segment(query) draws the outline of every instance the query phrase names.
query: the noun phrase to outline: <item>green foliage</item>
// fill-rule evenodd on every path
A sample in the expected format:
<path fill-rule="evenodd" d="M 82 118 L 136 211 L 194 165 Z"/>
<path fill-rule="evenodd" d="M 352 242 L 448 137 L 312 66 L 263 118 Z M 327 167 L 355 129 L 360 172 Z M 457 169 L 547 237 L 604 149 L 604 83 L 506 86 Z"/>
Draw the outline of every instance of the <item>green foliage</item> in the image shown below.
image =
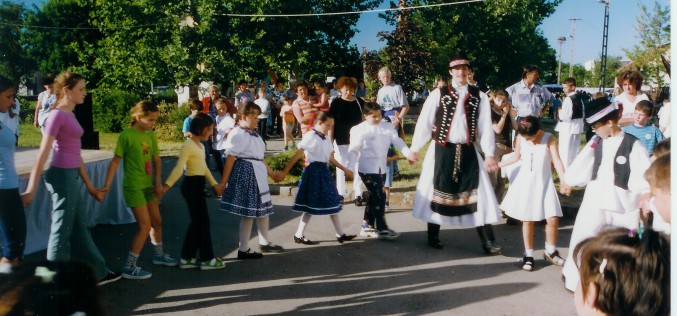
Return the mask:
<path fill-rule="evenodd" d="M 284 168 L 289 162 L 292 156 L 296 154 L 297 150 L 288 150 L 290 151 L 283 152 L 279 154 L 272 156 L 265 157 L 264 161 L 274 170 L 283 170 Z M 303 170 L 303 159 L 299 159 L 292 169 L 291 169 L 289 174 L 293 176 L 300 176 Z"/>
<path fill-rule="evenodd" d="M 670 55 L 670 32 L 671 28 L 670 19 L 670 5 L 664 6 L 658 1 L 655 1 L 652 10 L 642 3 L 638 4 L 639 9 L 641 13 L 636 22 L 635 27 L 640 39 L 640 44 L 635 46 L 630 50 L 624 50 L 630 59 L 635 63 L 633 66 L 641 71 L 645 78 L 645 84 L 653 83 L 659 86 L 663 86 L 663 74 L 665 74 L 665 69 L 661 59 L 661 54 Z"/>
<path fill-rule="evenodd" d="M 163 102 L 166 103 L 174 103 L 176 107 L 176 103 L 178 99 L 177 94 L 173 91 L 165 91 L 163 92 L 159 92 L 150 96 L 150 99 L 157 104 L 159 104 Z"/>
<path fill-rule="evenodd" d="M 188 104 L 183 104 L 182 106 L 178 106 L 176 102 L 169 102 L 161 101 L 158 105 L 160 112 L 158 120 L 155 127 L 155 133 L 159 140 L 170 141 L 179 141 L 184 139 L 182 129 L 184 120 L 190 115 L 190 110 Z"/>
<path fill-rule="evenodd" d="M 118 133 L 131 124 L 131 116 L 130 112 L 132 107 L 141 99 L 140 96 L 132 92 L 116 90 L 97 89 L 92 91 L 93 97 L 93 103 L 94 123 L 97 130 L 101 132 L 111 132 Z"/>
<path fill-rule="evenodd" d="M 22 21 L 26 13 L 25 7 L 23 5 L 4 0 L 0 2 L 0 48 L 0 75 L 10 78 L 16 82 L 24 80 L 30 73 L 32 68 L 32 64 L 20 42 Z"/>

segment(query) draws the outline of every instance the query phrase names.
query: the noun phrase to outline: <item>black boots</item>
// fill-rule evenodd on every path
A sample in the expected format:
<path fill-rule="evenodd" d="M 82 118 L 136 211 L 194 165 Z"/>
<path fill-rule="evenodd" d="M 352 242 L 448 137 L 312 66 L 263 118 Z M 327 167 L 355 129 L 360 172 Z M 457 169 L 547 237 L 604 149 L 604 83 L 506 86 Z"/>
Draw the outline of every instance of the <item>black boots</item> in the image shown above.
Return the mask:
<path fill-rule="evenodd" d="M 437 249 L 442 249 L 443 247 L 439 239 L 440 225 L 428 223 L 428 243 L 430 247 Z"/>
<path fill-rule="evenodd" d="M 502 247 L 495 243 L 495 238 L 492 226 L 489 224 L 484 225 L 476 227 L 479 236 L 481 241 L 482 247 L 486 254 L 493 255 L 497 255 L 501 253 Z"/>

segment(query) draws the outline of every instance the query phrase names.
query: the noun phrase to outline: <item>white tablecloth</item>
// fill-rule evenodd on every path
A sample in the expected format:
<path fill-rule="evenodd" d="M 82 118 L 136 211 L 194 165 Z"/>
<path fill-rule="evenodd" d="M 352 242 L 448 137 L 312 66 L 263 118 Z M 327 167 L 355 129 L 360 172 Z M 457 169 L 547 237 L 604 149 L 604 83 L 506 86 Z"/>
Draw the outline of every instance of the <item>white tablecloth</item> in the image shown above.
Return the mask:
<path fill-rule="evenodd" d="M 130 209 L 125 206 L 122 189 L 122 169 L 120 166 L 117 171 L 114 181 L 105 199 L 100 203 L 93 199 L 88 193 L 84 183 L 81 184 L 82 199 L 81 199 L 82 207 L 85 213 L 86 223 L 90 227 L 100 224 L 125 224 L 135 222 L 134 216 Z M 51 220 L 51 198 L 46 188 L 44 181 L 40 181 L 34 200 L 26 210 L 27 232 L 25 255 L 46 249 L 50 232 Z M 110 159 L 84 163 L 89 177 L 95 187 L 100 187 L 104 185 Z M 28 177 L 20 177 L 20 187 L 22 193 L 27 185 Z"/>

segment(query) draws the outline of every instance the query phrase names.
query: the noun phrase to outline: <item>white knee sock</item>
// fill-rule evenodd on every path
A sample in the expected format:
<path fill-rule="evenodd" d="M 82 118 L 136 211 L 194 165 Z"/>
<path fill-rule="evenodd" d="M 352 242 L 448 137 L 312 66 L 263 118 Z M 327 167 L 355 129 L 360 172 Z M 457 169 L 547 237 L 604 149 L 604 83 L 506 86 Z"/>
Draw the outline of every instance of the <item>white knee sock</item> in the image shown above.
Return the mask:
<path fill-rule="evenodd" d="M 336 232 L 336 236 L 339 237 L 343 235 L 344 233 L 342 229 L 340 221 L 339 216 L 338 214 L 332 214 L 334 215 L 330 215 L 331 220 L 334 226 Z"/>
<path fill-rule="evenodd" d="M 311 215 L 307 213 L 303 213 L 300 220 L 298 228 L 295 234 L 295 237 L 300 238 L 304 237 L 304 232 L 306 227 L 309 222 Z"/>
<path fill-rule="evenodd" d="M 239 235 L 240 243 L 239 250 L 246 253 L 249 249 L 249 241 L 253 224 L 253 218 L 247 217 L 242 217 L 240 222 Z"/>
<path fill-rule="evenodd" d="M 268 215 L 263 217 L 257 218 L 257 227 L 259 239 L 259 244 L 262 245 L 268 245 L 272 242 L 269 241 L 269 219 Z"/>
<path fill-rule="evenodd" d="M 533 249 L 526 249 L 525 252 L 525 257 L 533 257 Z"/>
<path fill-rule="evenodd" d="M 555 252 L 556 251 L 556 247 L 555 245 L 551 245 L 547 243 L 545 243 L 545 251 L 549 254 L 551 254 Z"/>

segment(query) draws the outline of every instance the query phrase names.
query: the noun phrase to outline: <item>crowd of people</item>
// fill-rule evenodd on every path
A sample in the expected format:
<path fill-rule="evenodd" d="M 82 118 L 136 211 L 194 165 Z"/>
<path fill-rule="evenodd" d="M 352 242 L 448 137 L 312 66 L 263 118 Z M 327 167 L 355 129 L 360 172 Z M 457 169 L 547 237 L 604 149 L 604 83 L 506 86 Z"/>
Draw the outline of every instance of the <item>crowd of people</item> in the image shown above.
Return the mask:
<path fill-rule="evenodd" d="M 98 285 L 125 279 L 147 279 L 153 275 L 139 266 L 138 258 L 150 235 L 153 251 L 152 264 L 204 270 L 223 269 L 225 264 L 213 251 L 207 201 L 207 182 L 220 201 L 219 210 L 240 216 L 238 260 L 261 259 L 264 253 L 285 251 L 269 234 L 269 217 L 275 212 L 267 178 L 281 182 L 300 158 L 304 167 L 292 210 L 301 213 L 298 228 L 290 240 L 303 245 L 318 244 L 304 235 L 312 216 L 330 215 L 338 244 L 357 238 L 343 229 L 339 215 L 347 199 L 346 180 L 352 179 L 356 202 L 366 203 L 359 236 L 394 241 L 401 235 L 387 225 L 388 193 L 400 153 L 411 164 L 419 163 L 419 153 L 429 143 L 417 186 L 412 217 L 427 223 L 427 245 L 437 250 L 445 247 L 439 235 L 443 224 L 476 229 L 482 250 L 489 255 L 502 254 L 492 226 L 505 216 L 522 222 L 524 253 L 520 269 L 533 272 L 535 261 L 533 239 L 535 222 L 546 221 L 543 257 L 550 264 L 561 266 L 566 288 L 575 293 L 578 312 L 614 315 L 632 310 L 631 315 L 669 315 L 669 245 L 670 203 L 669 123 L 651 124 L 655 105 L 640 91 L 642 76 L 633 70 L 617 77 L 624 92 L 612 100 L 603 94 L 586 101 L 579 97 L 573 77 L 563 81 L 566 97 L 556 111 L 558 136 L 544 130 L 540 117 L 548 111 L 553 95 L 538 83 L 539 68 L 527 65 L 520 81 L 504 90 L 482 92 L 474 83 L 470 59 L 460 54 L 449 60 L 449 81 L 430 92 L 421 107 L 410 146 L 405 143 L 403 123 L 410 106 L 401 85 L 393 83 L 389 68 L 379 69 L 378 77 L 382 84 L 374 101 L 368 99 L 363 83 L 352 77 L 340 77 L 330 86 L 320 83 L 309 85 L 299 80 L 288 90 L 283 79 L 276 81 L 273 90 L 262 84 L 253 94 L 246 81 L 240 81 L 233 100 L 221 96 L 217 86 L 211 86 L 206 98 L 189 100 L 190 113 L 183 125 L 185 140 L 175 166 L 163 181 L 157 139 L 153 131 L 160 110 L 150 101 L 141 100 L 131 109 L 130 126 L 121 133 L 102 188 L 96 188 L 88 177 L 81 155 L 80 138 L 83 132 L 72 111 L 86 98 L 85 77 L 67 71 L 45 82 L 47 90 L 40 95 L 34 124 L 42 129 L 43 137 L 26 189 L 21 193 L 13 159 L 17 144 L 15 130 L 0 120 L 0 231 L 2 238 L 1 271 L 18 277 L 24 275 L 21 265 L 26 237 L 26 220 L 22 210 L 34 199 L 39 181 L 43 181 L 52 199 L 51 228 L 47 251 L 47 272 L 66 273 L 66 268 L 55 264 L 75 259 L 87 264 Z M 109 268 L 85 225 L 79 188 L 82 181 L 92 197 L 101 202 L 111 188 L 117 169 L 122 162 L 124 202 L 132 211 L 138 226 L 121 273 Z M 164 250 L 159 200 L 182 176 L 181 190 L 190 218 L 179 258 L 172 257 Z M 556 170 L 560 194 L 569 195 L 573 186 L 586 187 L 574 226 L 566 257 L 557 250 L 558 221 L 562 212 L 552 167 Z M 284 137 L 285 149 L 298 149 L 283 170 L 274 170 L 263 160 L 269 135 Z M 0 76 L 0 113 L 12 115 L 17 84 Z M 595 133 L 580 150 L 581 136 L 586 125 Z M 254 221 L 257 225 L 258 251 L 249 244 Z M 216 179 L 209 168 L 211 156 L 221 176 Z M 42 168 L 51 152 L 52 159 L 45 173 Z M 296 142 L 293 131 L 298 126 L 300 141 Z M 329 163 L 337 167 L 333 177 Z"/>

